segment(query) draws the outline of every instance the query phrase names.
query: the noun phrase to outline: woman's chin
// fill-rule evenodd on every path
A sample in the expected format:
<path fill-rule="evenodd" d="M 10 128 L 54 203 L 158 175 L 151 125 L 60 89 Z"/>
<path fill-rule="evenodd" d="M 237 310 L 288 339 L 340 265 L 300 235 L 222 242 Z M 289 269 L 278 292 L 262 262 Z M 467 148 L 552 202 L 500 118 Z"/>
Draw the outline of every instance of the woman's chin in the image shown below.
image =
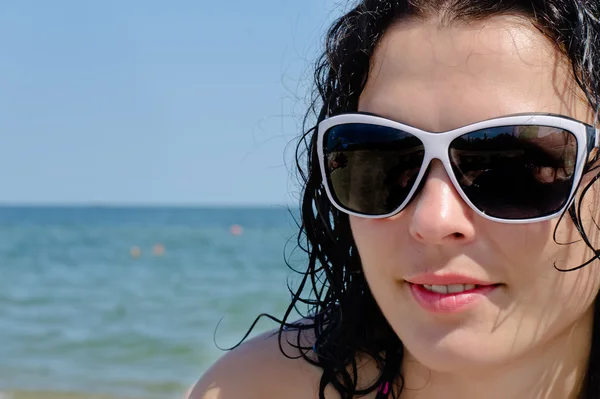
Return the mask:
<path fill-rule="evenodd" d="M 487 340 L 482 339 L 478 340 L 474 338 L 465 342 L 465 337 L 459 337 L 453 336 L 437 342 L 420 340 L 413 342 L 404 342 L 404 346 L 406 355 L 406 362 L 415 361 L 429 370 L 444 373 L 468 373 L 479 372 L 488 367 L 497 366 L 506 362 L 507 358 L 510 354 L 510 348 L 502 348 L 496 347 Z"/>

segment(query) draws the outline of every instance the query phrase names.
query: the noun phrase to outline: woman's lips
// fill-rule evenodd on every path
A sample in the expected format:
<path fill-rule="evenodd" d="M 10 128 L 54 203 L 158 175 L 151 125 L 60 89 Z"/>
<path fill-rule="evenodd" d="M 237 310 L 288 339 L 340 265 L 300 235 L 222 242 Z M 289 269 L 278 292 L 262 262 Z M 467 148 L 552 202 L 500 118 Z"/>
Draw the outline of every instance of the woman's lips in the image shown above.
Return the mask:
<path fill-rule="evenodd" d="M 406 281 L 413 284 L 424 285 L 453 285 L 464 284 L 466 285 L 471 284 L 481 286 L 488 286 L 496 284 L 489 281 L 455 273 L 435 274 L 427 273 L 429 274 L 421 274 L 410 278 L 406 278 Z"/>
<path fill-rule="evenodd" d="M 444 293 L 432 291 L 432 289 L 443 291 L 441 288 L 442 284 L 436 284 L 437 287 L 426 287 L 422 284 L 414 284 L 409 282 L 410 289 L 415 300 L 421 307 L 430 312 L 437 313 L 458 313 L 472 308 L 494 291 L 500 287 L 500 284 L 484 285 L 477 285 L 473 288 L 469 287 L 463 291 L 459 292 L 450 292 Z"/>

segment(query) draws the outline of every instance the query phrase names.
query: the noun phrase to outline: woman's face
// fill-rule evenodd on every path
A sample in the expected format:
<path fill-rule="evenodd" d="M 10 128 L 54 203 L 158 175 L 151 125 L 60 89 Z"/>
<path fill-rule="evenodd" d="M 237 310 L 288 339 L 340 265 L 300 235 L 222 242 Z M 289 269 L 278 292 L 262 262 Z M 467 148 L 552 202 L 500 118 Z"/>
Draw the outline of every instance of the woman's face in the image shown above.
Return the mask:
<path fill-rule="evenodd" d="M 351 217 L 351 227 L 361 258 L 366 279 L 381 310 L 412 356 L 431 370 L 456 371 L 505 364 L 525 355 L 542 353 L 554 343 L 570 335 L 583 345 L 588 345 L 592 315 L 592 304 L 600 285 L 600 273 L 597 262 L 576 271 L 564 273 L 555 270 L 576 267 L 591 258 L 592 253 L 582 241 L 569 245 L 559 245 L 552 238 L 558 220 L 518 225 L 493 222 L 480 217 L 463 202 L 439 161 L 434 161 L 420 193 L 405 210 L 391 218 L 377 220 Z M 514 113 L 545 112 L 566 115 L 588 123 L 592 122 L 587 103 L 569 73 L 569 67 L 549 41 L 533 27 L 516 18 L 496 17 L 480 23 L 439 27 L 436 21 L 401 22 L 389 29 L 376 49 L 366 87 L 360 98 L 359 109 L 434 132 L 451 130 L 474 122 Z M 458 275 L 498 286 L 471 305 L 453 312 L 432 311 L 416 300 L 409 281 L 427 274 L 438 276 Z M 581 215 L 590 241 L 597 246 L 598 239 L 592 216 L 596 217 L 597 192 L 593 188 L 586 196 Z M 559 225 L 556 241 L 563 243 L 581 239 L 567 216 Z"/>

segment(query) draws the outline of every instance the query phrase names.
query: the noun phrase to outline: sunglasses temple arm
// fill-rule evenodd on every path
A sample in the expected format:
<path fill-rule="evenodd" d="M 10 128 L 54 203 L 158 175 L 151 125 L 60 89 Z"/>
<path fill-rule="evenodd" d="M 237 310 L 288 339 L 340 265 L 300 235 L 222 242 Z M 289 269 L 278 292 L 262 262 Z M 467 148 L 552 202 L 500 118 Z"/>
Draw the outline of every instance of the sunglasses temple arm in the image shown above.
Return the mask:
<path fill-rule="evenodd" d="M 591 126 L 587 126 L 586 128 L 587 132 L 587 150 L 588 156 L 596 147 L 597 149 L 600 145 L 600 129 Z"/>

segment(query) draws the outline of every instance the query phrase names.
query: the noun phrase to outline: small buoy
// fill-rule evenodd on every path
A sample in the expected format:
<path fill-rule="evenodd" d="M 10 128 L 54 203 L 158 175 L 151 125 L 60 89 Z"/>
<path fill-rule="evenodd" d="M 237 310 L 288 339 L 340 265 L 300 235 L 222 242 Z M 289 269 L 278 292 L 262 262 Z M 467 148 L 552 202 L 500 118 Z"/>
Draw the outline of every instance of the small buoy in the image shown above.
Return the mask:
<path fill-rule="evenodd" d="M 242 234 L 243 230 L 241 226 L 236 224 L 236 225 L 231 226 L 230 231 L 231 234 L 235 236 L 238 236 Z"/>
<path fill-rule="evenodd" d="M 165 250 L 165 249 L 164 245 L 158 243 L 154 245 L 153 250 L 153 254 L 156 256 L 161 256 L 164 254 Z"/>
<path fill-rule="evenodd" d="M 137 258 L 141 255 L 141 251 L 139 247 L 135 246 L 130 249 L 130 254 L 132 258 Z"/>

